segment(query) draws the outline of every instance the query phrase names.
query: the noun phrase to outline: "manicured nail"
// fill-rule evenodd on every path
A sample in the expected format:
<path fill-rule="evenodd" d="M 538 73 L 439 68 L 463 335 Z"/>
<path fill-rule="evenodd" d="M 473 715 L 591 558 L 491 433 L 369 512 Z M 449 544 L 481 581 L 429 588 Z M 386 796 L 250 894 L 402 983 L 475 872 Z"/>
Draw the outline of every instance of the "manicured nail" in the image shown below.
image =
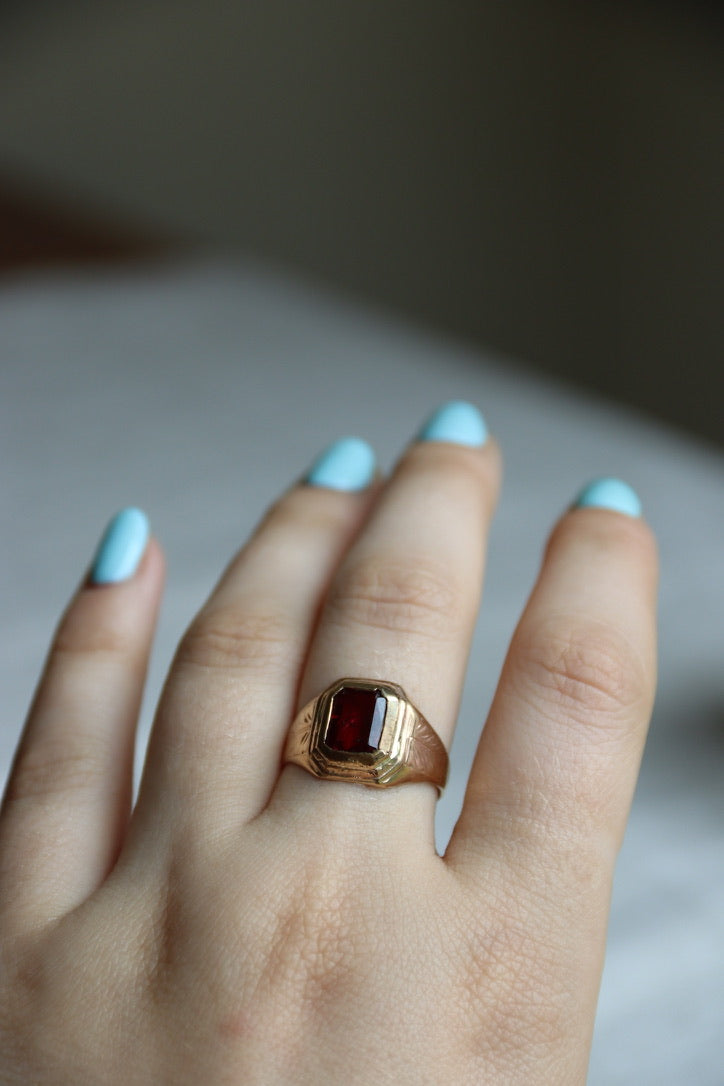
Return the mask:
<path fill-rule="evenodd" d="M 357 437 L 346 437 L 335 442 L 322 452 L 312 465 L 304 479 L 308 485 L 327 487 L 344 491 L 362 490 L 370 484 L 375 474 L 376 460 L 375 452 L 367 442 Z"/>
<path fill-rule="evenodd" d="M 572 508 L 593 507 L 608 509 L 634 517 L 640 516 L 642 511 L 640 499 L 634 490 L 627 483 L 615 478 L 601 478 L 590 483 L 582 490 L 573 504 Z"/>
<path fill-rule="evenodd" d="M 488 430 L 483 417 L 475 406 L 465 401 L 451 401 L 441 406 L 428 420 L 416 436 L 418 441 L 445 441 L 470 446 L 482 446 L 487 440 Z"/>
<path fill-rule="evenodd" d="M 121 582 L 131 577 L 137 569 L 149 539 L 149 524 L 146 515 L 139 509 L 131 507 L 120 511 L 110 522 L 98 546 L 91 570 L 90 579 L 93 584 L 108 584 Z"/>

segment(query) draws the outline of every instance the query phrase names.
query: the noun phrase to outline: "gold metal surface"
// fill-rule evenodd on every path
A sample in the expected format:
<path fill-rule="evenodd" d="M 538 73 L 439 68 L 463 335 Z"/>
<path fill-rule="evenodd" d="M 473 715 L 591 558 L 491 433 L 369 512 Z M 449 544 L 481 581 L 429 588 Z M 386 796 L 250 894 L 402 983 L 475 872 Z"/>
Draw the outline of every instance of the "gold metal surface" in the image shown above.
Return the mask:
<path fill-rule="evenodd" d="M 357 782 L 370 787 L 382 788 L 413 781 L 428 781 L 438 788 L 438 798 L 446 784 L 449 763 L 447 751 L 436 732 L 409 700 L 400 686 L 389 681 L 344 678 L 338 680 L 304 706 L 290 727 L 284 754 L 284 762 L 293 762 L 320 778 Z M 339 751 L 328 747 L 324 741 L 334 695 L 344 687 L 379 691 L 387 700 L 387 708 L 378 751 L 367 753 Z"/>

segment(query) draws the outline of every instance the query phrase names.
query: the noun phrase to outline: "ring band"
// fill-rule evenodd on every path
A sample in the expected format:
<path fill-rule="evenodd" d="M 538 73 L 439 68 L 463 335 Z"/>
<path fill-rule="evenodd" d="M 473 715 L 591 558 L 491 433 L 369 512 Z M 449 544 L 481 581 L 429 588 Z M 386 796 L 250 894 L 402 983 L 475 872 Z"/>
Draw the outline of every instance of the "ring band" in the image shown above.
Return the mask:
<path fill-rule="evenodd" d="M 294 763 L 320 778 L 361 783 L 369 787 L 384 788 L 407 782 L 427 781 L 435 785 L 440 796 L 447 780 L 449 761 L 445 746 L 430 724 L 409 700 L 401 686 L 388 681 L 344 677 L 332 684 L 300 710 L 290 727 L 283 760 Z"/>

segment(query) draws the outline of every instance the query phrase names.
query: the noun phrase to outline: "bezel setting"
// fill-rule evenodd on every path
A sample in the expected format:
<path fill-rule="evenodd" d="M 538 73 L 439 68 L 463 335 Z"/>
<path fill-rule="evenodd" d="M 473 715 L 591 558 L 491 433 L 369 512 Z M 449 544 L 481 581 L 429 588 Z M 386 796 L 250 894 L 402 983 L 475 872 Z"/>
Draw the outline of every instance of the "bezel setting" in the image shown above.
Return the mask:
<path fill-rule="evenodd" d="M 350 678 L 345 678 L 337 681 L 325 690 L 317 700 L 315 710 L 309 723 L 308 748 L 310 767 L 320 777 L 361 782 L 373 787 L 384 787 L 400 782 L 410 775 L 410 767 L 406 764 L 410 741 L 415 723 L 414 714 L 408 711 L 408 701 L 402 687 L 386 681 L 372 681 Z M 346 751 L 331 748 L 325 741 L 330 719 L 334 697 L 345 688 L 378 692 L 388 702 L 377 750 L 372 752 Z"/>

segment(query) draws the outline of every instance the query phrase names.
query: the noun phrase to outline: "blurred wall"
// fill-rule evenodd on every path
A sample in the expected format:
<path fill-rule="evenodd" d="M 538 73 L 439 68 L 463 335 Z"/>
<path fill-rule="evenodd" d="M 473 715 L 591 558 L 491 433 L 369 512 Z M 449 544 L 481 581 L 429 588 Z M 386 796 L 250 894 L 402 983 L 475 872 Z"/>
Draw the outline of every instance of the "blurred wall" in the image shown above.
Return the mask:
<path fill-rule="evenodd" d="M 122 216 L 283 261 L 562 376 L 604 391 L 722 443 L 724 235 L 724 66 L 722 26 L 717 6 L 642 2 L 420 1 L 258 0 L 126 0 L 122 6 L 93 0 L 7 2 L 0 12 L 0 161 Z"/>

